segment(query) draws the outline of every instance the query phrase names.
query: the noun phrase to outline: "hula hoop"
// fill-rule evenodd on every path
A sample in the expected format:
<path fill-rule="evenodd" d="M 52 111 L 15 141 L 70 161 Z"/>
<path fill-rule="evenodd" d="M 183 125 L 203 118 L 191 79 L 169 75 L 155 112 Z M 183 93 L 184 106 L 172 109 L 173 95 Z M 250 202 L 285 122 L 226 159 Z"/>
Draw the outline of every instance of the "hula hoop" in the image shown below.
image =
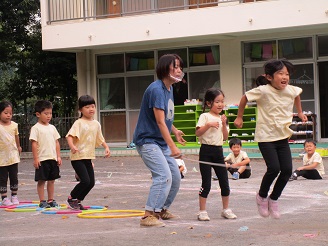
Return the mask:
<path fill-rule="evenodd" d="M 93 211 L 87 212 L 89 211 L 83 212 L 78 214 L 77 217 L 82 218 L 96 219 L 107 218 L 120 218 L 135 217 L 139 217 L 144 215 L 144 211 L 140 210 L 108 210 L 104 211 Z M 95 215 L 98 213 L 102 213 L 100 214 L 107 213 L 120 213 L 122 214 L 114 215 Z"/>
<path fill-rule="evenodd" d="M 44 210 L 44 208 L 40 208 L 38 204 L 22 204 L 20 205 L 16 205 L 10 206 L 6 208 L 5 207 L 5 211 L 10 212 L 27 212 L 40 211 Z M 60 209 L 64 209 L 68 207 L 67 206 L 66 204 L 60 204 Z"/>
<path fill-rule="evenodd" d="M 37 203 L 38 204 L 41 202 L 39 201 L 19 201 L 20 204 L 28 204 L 26 203 L 30 204 L 33 203 L 33 204 Z"/>
<path fill-rule="evenodd" d="M 56 210 L 46 209 L 42 211 L 40 211 L 44 214 L 77 214 L 86 211 L 92 212 L 103 211 L 107 210 L 107 208 L 102 206 L 85 206 L 85 208 L 91 209 L 89 210 L 74 210 L 70 209 L 64 210 Z"/>

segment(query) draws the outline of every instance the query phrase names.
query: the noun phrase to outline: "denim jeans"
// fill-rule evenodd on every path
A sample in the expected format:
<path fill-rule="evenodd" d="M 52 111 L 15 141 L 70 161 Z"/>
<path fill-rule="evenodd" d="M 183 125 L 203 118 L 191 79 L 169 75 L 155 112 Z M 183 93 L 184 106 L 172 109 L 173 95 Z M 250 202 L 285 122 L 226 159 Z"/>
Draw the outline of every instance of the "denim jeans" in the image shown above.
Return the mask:
<path fill-rule="evenodd" d="M 181 177 L 179 169 L 177 163 L 174 158 L 170 156 L 171 152 L 169 148 L 162 149 L 158 145 L 154 144 L 145 144 L 141 146 L 135 146 L 138 152 L 145 164 L 150 171 L 152 176 L 152 183 L 145 208 L 145 210 L 149 211 L 160 212 L 164 209 L 168 209 L 174 200 L 178 192 L 180 185 Z"/>
<path fill-rule="evenodd" d="M 278 141 L 270 142 L 262 142 L 258 143 L 259 148 L 265 161 L 267 167 L 267 171 L 263 177 L 259 192 L 259 195 L 264 198 L 267 197 L 271 185 L 274 181 L 277 178 L 270 197 L 273 200 L 277 200 L 280 196 L 290 177 L 292 173 L 292 157 L 290 147 L 287 139 L 283 139 Z"/>

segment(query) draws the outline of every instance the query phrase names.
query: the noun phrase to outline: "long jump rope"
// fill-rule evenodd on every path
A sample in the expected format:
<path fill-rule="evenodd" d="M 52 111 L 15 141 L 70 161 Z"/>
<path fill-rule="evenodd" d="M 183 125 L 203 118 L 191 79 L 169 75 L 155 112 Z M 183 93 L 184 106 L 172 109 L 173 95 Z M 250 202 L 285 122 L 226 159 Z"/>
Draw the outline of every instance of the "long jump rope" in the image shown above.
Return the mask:
<path fill-rule="evenodd" d="M 209 162 L 205 161 L 201 161 L 197 160 L 184 157 L 184 155 L 182 154 L 179 156 L 173 156 L 174 158 L 178 158 L 183 157 L 182 160 L 186 160 L 191 162 L 204 164 L 214 166 L 225 167 L 226 169 L 226 164 L 218 163 Z M 246 166 L 246 169 L 250 169 L 250 166 Z"/>

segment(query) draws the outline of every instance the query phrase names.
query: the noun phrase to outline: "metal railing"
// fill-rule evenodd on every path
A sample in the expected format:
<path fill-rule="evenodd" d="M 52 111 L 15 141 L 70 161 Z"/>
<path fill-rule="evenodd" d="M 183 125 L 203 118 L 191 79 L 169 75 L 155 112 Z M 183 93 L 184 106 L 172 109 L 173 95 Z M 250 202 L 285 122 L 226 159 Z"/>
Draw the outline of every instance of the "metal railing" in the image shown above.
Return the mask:
<path fill-rule="evenodd" d="M 12 120 L 19 124 L 18 125 L 20 144 L 22 148 L 23 152 L 31 152 L 31 143 L 29 140 L 30 130 L 33 125 L 37 122 L 37 118 L 33 115 L 29 115 L 27 118 L 25 115 L 14 115 Z M 76 119 L 78 119 L 78 115 L 67 115 L 61 116 L 53 115 L 52 119 L 50 123 L 54 125 L 62 138 L 59 139 L 61 150 L 68 150 L 69 148 L 65 137 L 67 133 L 73 124 Z"/>
<path fill-rule="evenodd" d="M 84 21 L 92 19 L 110 18 L 131 15 L 137 15 L 151 13 L 170 11 L 217 6 L 224 3 L 232 3 L 234 2 L 241 3 L 261 1 L 262 0 L 48 0 L 48 24 L 55 22 L 77 20 Z"/>

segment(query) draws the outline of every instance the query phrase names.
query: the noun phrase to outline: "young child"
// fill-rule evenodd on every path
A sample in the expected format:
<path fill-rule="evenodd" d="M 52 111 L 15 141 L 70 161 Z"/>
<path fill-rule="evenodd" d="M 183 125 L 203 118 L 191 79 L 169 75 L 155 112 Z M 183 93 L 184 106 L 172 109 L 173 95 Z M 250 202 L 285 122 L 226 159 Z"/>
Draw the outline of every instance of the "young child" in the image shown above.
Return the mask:
<path fill-rule="evenodd" d="M 201 143 L 199 155 L 199 161 L 210 162 L 224 164 L 223 147 L 222 149 L 223 141 L 228 138 L 227 119 L 225 115 L 220 115 L 224 107 L 224 94 L 220 89 L 213 88 L 206 90 L 204 101 L 203 113 L 200 115 L 199 120 L 196 126 L 196 135 Z M 202 179 L 202 184 L 199 193 L 199 202 L 200 210 L 198 214 L 198 220 L 203 221 L 209 221 L 210 219 L 206 210 L 206 201 L 211 188 L 211 168 L 213 168 L 218 178 L 221 191 L 221 193 L 223 208 L 221 216 L 228 219 L 236 219 L 237 217 L 229 207 L 229 200 L 230 190 L 227 171 L 225 167 L 216 166 L 212 166 L 200 163 L 200 171 Z M 205 113 L 206 106 L 210 108 L 209 112 Z"/>
<path fill-rule="evenodd" d="M 106 143 L 101 131 L 100 123 L 93 118 L 96 110 L 96 106 L 94 98 L 88 95 L 84 95 L 79 98 L 78 103 L 79 110 L 81 114 L 80 118 L 76 120 L 69 131 L 66 136 L 71 151 L 70 154 L 71 164 L 79 178 L 80 182 L 74 187 L 69 196 L 67 201 L 70 208 L 76 210 L 87 210 L 81 203 L 94 186 L 95 184 L 94 169 L 92 163 L 92 159 L 95 159 L 95 148 L 101 145 L 105 148 L 105 157 L 110 157 L 110 150 Z"/>
<path fill-rule="evenodd" d="M 54 199 L 54 188 L 56 179 L 60 178 L 60 171 L 59 167 L 62 163 L 60 152 L 60 145 L 58 140 L 60 136 L 56 128 L 50 123 L 52 116 L 52 102 L 41 100 L 35 103 L 35 113 L 38 121 L 31 129 L 29 140 L 31 141 L 34 162 L 33 163 L 35 170 L 35 180 L 37 183 L 37 190 L 40 202 L 38 207 L 42 208 L 57 207 L 59 206 Z M 45 199 L 44 188 L 47 181 L 47 186 L 48 200 Z"/>
<path fill-rule="evenodd" d="M 18 134 L 18 124 L 11 120 L 12 118 L 13 107 L 11 103 L 7 101 L 2 101 L 0 104 L 0 191 L 2 200 L 1 205 L 4 206 L 18 205 L 19 201 L 17 197 L 18 185 L 18 164 L 20 161 L 20 154 L 22 150 L 20 144 Z M 7 185 L 8 175 L 10 180 L 11 200 L 7 197 Z"/>
<path fill-rule="evenodd" d="M 227 170 L 232 174 L 232 179 L 234 180 L 250 178 L 251 174 L 250 160 L 246 152 L 241 150 L 242 146 L 242 141 L 238 138 L 231 138 L 229 142 L 229 146 L 232 152 L 225 158 L 225 161 L 227 166 Z"/>
<path fill-rule="evenodd" d="M 292 173 L 292 159 L 290 147 L 288 141 L 293 132 L 289 127 L 292 121 L 293 109 L 294 103 L 300 119 L 305 122 L 307 118 L 302 112 L 300 95 L 303 89 L 295 86 L 289 85 L 290 75 L 293 70 L 293 64 L 283 58 L 282 60 L 270 60 L 264 65 L 265 75 L 269 83 L 252 89 L 243 95 L 240 102 L 237 116 L 234 123 L 237 128 L 241 128 L 243 124 L 243 114 L 247 101 L 257 101 L 257 118 L 255 134 L 255 140 L 258 144 L 260 150 L 266 164 L 267 170 L 262 180 L 259 192 L 255 195 L 259 213 L 262 217 L 268 217 L 271 213 L 271 217 L 276 218 L 280 217 L 277 200 L 280 196 Z M 276 178 L 276 182 L 272 191 L 268 199 L 268 194 L 271 186 Z"/>
<path fill-rule="evenodd" d="M 301 176 L 307 179 L 311 179 L 313 180 L 318 179 L 322 179 L 322 177 L 325 173 L 322 158 L 319 153 L 315 151 L 316 149 L 316 143 L 315 141 L 311 139 L 307 139 L 304 143 L 304 149 L 306 153 L 303 157 L 303 166 L 296 169 L 293 173 L 289 180 L 291 181 L 296 180 L 298 176 Z"/>
<path fill-rule="evenodd" d="M 183 160 L 181 159 L 175 159 L 179 168 L 181 176 L 181 178 L 182 180 L 185 176 L 187 172 L 187 168 Z"/>

